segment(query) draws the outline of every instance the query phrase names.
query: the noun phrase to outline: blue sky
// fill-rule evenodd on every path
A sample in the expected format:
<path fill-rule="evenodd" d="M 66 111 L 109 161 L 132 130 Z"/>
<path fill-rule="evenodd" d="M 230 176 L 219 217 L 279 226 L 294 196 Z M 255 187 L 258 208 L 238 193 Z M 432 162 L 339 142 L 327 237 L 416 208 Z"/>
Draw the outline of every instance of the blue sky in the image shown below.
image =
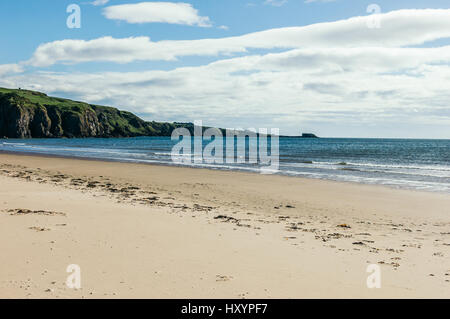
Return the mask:
<path fill-rule="evenodd" d="M 98 104 L 106 104 L 133 111 L 148 120 L 181 121 L 203 120 L 205 124 L 223 127 L 277 127 L 285 134 L 297 134 L 301 131 L 313 131 L 322 136 L 404 137 L 450 138 L 450 109 L 445 88 L 449 79 L 447 53 L 448 39 L 447 10 L 432 12 L 423 9 L 450 9 L 449 1 L 361 1 L 355 0 L 317 1 L 291 0 L 265 1 L 211 0 L 183 1 L 185 7 L 181 8 L 178 1 L 160 12 L 154 6 L 148 13 L 117 6 L 124 4 L 141 4 L 145 2 L 112 0 L 102 5 L 94 5 L 89 1 L 38 0 L 5 0 L 0 2 L 0 35 L 5 46 L 0 52 L 0 86 L 38 89 L 48 93 Z M 365 24 L 351 19 L 358 16 L 368 17 L 367 6 L 375 2 L 387 18 L 378 30 L 360 29 Z M 81 29 L 68 29 L 66 7 L 74 3 L 81 7 Z M 138 16 L 144 20 L 153 14 L 165 21 L 137 23 L 130 21 Z M 173 22 L 166 20 L 189 13 L 189 18 L 204 22 Z M 277 28 L 281 30 L 279 34 L 263 33 Z M 404 9 L 417 9 L 412 17 Z M 215 39 L 219 41 L 202 43 L 200 39 Z M 313 31 L 309 26 L 320 24 Z"/>

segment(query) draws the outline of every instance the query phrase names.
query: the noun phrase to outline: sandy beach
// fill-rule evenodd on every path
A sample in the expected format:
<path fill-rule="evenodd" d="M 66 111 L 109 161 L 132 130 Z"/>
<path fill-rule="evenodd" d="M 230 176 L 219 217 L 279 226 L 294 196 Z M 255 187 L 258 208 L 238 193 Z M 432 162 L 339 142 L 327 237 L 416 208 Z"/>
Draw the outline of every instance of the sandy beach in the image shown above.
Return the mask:
<path fill-rule="evenodd" d="M 23 155 L 2 154 L 0 158 L 0 246 L 2 261 L 0 265 L 0 298 L 394 298 L 450 298 L 450 194 L 391 189 L 386 187 L 235 172 Z M 80 265 L 82 289 L 69 289 L 66 284 L 68 265 Z M 381 270 L 381 289 L 367 288 L 367 267 L 371 264 L 379 265 Z"/>

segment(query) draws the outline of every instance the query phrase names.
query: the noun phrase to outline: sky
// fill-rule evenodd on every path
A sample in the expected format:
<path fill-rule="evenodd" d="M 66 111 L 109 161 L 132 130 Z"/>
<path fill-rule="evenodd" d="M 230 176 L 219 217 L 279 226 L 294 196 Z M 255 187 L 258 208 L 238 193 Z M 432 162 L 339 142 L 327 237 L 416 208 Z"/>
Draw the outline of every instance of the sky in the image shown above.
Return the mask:
<path fill-rule="evenodd" d="M 0 35 L 2 42 L 0 53 L 0 87 L 33 89 L 55 96 L 115 107 L 133 112 L 146 120 L 188 122 L 203 121 L 204 125 L 226 128 L 279 128 L 281 134 L 294 135 L 309 131 L 324 137 L 450 138 L 450 2 L 441 0 L 371 0 L 197 0 L 177 2 L 147 2 L 116 0 L 38 0 L 2 0 L 0 4 Z"/>

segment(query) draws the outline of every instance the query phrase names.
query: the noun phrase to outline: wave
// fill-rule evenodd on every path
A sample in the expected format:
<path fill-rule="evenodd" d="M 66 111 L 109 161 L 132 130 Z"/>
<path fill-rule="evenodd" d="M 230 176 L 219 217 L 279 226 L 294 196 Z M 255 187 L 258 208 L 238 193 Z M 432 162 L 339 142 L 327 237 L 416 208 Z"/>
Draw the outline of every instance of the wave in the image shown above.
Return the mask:
<path fill-rule="evenodd" d="M 326 158 L 327 150 L 324 146 L 322 158 L 318 159 L 313 156 L 298 156 L 286 153 L 290 151 L 280 149 L 280 167 L 279 171 L 252 163 L 227 163 L 222 164 L 212 163 L 172 163 L 171 143 L 158 140 L 154 142 L 145 139 L 131 141 L 110 139 L 106 140 L 33 140 L 29 142 L 15 141 L 0 141 L 0 150 L 80 157 L 118 161 L 204 168 L 222 170 L 232 170 L 273 174 L 362 183 L 386 185 L 396 187 L 446 192 L 450 192 L 450 165 L 446 165 L 446 157 L 441 156 L 435 165 L 430 161 L 422 164 L 419 160 L 411 163 L 410 156 L 405 156 L 404 163 L 398 158 L 389 163 L 389 158 L 368 157 L 366 161 L 355 161 L 344 157 Z M 191 153 L 176 154 L 175 158 L 182 160 L 196 155 Z M 235 160 L 236 156 L 229 158 Z"/>
<path fill-rule="evenodd" d="M 25 146 L 28 144 L 24 143 L 14 143 L 2 142 L 3 145 L 19 146 Z"/>
<path fill-rule="evenodd" d="M 366 167 L 387 168 L 398 168 L 423 170 L 424 169 L 429 170 L 450 171 L 450 166 L 436 165 L 420 165 L 414 164 L 410 165 L 404 164 L 389 164 L 369 163 L 371 162 L 363 163 L 351 162 L 347 162 L 346 165 L 351 166 L 362 166 Z M 339 163 L 333 162 L 316 162 L 322 164 L 335 165 L 339 165 Z"/>

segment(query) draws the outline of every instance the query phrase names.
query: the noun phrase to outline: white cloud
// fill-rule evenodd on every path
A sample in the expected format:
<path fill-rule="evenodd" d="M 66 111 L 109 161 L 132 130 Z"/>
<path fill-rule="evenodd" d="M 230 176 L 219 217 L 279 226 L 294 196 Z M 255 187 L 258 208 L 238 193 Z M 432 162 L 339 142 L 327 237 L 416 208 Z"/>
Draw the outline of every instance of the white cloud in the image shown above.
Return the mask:
<path fill-rule="evenodd" d="M 191 4 L 185 3 L 159 2 L 140 2 L 142 3 L 118 5 L 106 7 L 103 11 L 104 16 L 109 19 L 125 21 L 129 23 L 165 23 L 187 25 L 191 26 L 210 27 L 211 23 L 208 17 L 199 16 L 198 11 Z"/>
<path fill-rule="evenodd" d="M 110 1 L 108 0 L 96 0 L 90 3 L 93 5 L 96 6 L 101 6 L 106 4 Z"/>
<path fill-rule="evenodd" d="M 52 42 L 40 45 L 29 62 L 35 66 L 47 66 L 59 63 L 75 63 L 93 61 L 106 61 L 124 63 L 135 61 L 170 60 L 185 56 L 212 56 L 246 52 L 249 49 L 262 49 L 325 48 L 386 47 L 400 47 L 418 45 L 435 40 L 450 37 L 450 10 L 433 10 L 401 10 L 380 15 L 382 22 L 382 29 L 371 29 L 367 27 L 367 17 L 358 17 L 334 22 L 322 23 L 301 27 L 294 27 L 274 29 L 247 34 L 241 36 L 210 39 L 152 42 L 149 37 L 137 37 L 121 39 L 106 37 L 88 41 L 84 40 L 65 40 Z"/>
<path fill-rule="evenodd" d="M 153 44 L 148 37 L 136 37 L 121 39 L 115 39 L 111 37 L 104 37 L 89 41 L 81 40 L 68 40 L 56 41 L 40 45 L 35 52 L 29 63 L 34 66 L 49 66 L 58 63 L 76 63 L 94 61 L 108 61 L 121 63 L 125 63 L 140 60 L 163 60 L 174 59 L 160 53 L 152 52 Z"/>
<path fill-rule="evenodd" d="M 302 72 L 312 72 L 316 73 L 325 70 L 330 73 L 361 72 L 389 72 L 403 70 L 413 69 L 425 64 L 450 64 L 450 45 L 436 48 L 384 48 L 380 47 L 346 48 L 336 48 L 298 49 L 276 54 L 267 54 L 263 56 L 249 56 L 227 60 L 217 61 L 213 65 L 218 66 L 223 65 L 226 70 L 233 70 L 234 66 L 238 66 L 235 71 L 269 70 L 273 71 L 302 70 Z"/>
<path fill-rule="evenodd" d="M 14 73 L 19 73 L 23 72 L 23 67 L 17 64 L 5 64 L 1 65 L 0 63 L 0 75 L 4 75 Z"/>

